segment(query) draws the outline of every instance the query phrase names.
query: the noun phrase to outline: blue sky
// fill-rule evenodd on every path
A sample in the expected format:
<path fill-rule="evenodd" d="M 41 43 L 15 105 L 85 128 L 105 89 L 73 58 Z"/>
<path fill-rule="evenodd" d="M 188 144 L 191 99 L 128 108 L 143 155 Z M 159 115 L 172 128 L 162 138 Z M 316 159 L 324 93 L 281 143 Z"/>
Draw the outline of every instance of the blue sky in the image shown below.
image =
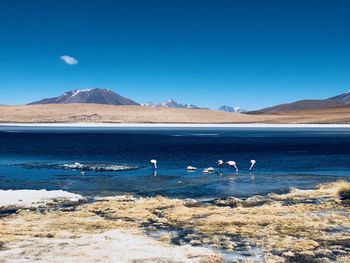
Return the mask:
<path fill-rule="evenodd" d="M 84 1 L 72 0 L 68 1 L 0 0 L 0 104 L 22 104 L 46 97 L 53 97 L 68 90 L 95 87 L 111 89 L 138 102 L 161 101 L 171 98 L 180 102 L 215 108 L 225 104 L 239 106 L 248 109 L 255 109 L 305 98 L 324 98 L 350 90 L 350 0 L 295 0 L 291 1 L 233 0 L 201 0 L 164 0 Z M 70 66 L 59 58 L 64 55 L 73 56 L 79 63 Z"/>

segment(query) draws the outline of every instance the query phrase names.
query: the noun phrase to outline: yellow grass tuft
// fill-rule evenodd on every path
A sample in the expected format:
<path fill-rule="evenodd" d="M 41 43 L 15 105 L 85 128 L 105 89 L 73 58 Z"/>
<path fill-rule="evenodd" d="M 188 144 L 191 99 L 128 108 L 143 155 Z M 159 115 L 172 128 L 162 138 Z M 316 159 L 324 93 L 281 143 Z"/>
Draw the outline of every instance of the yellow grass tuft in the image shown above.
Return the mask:
<path fill-rule="evenodd" d="M 350 200 L 350 183 L 348 183 L 344 182 L 343 184 L 339 186 L 338 191 L 337 193 L 340 199 L 343 200 Z"/>

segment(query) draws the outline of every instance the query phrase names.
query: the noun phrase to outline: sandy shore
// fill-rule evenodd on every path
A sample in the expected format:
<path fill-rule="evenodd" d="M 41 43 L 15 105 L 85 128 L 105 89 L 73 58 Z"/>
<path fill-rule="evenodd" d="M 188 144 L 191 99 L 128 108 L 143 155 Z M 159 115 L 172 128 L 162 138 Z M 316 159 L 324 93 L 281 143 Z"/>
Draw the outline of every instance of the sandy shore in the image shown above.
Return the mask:
<path fill-rule="evenodd" d="M 0 128 L 42 128 L 110 128 L 115 129 L 122 128 L 146 128 L 144 129 L 153 128 L 350 128 L 350 124 L 270 124 L 266 123 L 226 124 L 200 124 L 202 123 L 194 124 L 189 123 L 187 124 L 179 124 L 159 123 L 155 124 L 145 123 L 0 123 Z"/>
<path fill-rule="evenodd" d="M 244 200 L 233 197 L 222 198 L 209 203 L 203 203 L 192 200 L 171 199 L 163 197 L 143 198 L 135 198 L 131 196 L 100 198 L 91 203 L 79 203 L 68 206 L 63 204 L 35 207 L 20 207 L 6 215 L 3 208 L 0 220 L 0 262 L 60 262 L 64 261 L 85 262 L 266 262 L 350 262 L 350 216 L 349 203 L 339 198 L 338 193 L 340 189 L 349 188 L 350 184 L 346 182 L 337 182 L 319 186 L 313 190 L 303 190 L 293 189 L 287 194 L 270 194 L 266 196 L 254 196 Z"/>

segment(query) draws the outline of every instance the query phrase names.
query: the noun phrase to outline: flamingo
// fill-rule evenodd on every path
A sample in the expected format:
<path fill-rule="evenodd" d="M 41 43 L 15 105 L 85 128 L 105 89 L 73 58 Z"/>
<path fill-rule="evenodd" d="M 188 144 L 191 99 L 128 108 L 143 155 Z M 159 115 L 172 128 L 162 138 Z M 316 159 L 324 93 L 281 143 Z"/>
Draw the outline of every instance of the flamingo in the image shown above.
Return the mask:
<path fill-rule="evenodd" d="M 205 169 L 204 168 L 203 173 L 212 173 L 216 170 L 212 167 L 209 167 Z"/>
<path fill-rule="evenodd" d="M 235 161 L 227 161 L 226 164 L 228 164 L 230 168 L 233 168 L 233 166 L 238 174 L 239 169 L 238 171 L 238 169 Z"/>
<path fill-rule="evenodd" d="M 225 162 L 223 160 L 219 160 L 218 159 L 217 164 L 219 167 L 220 169 L 223 164 Z"/>
<path fill-rule="evenodd" d="M 206 169 L 210 172 L 214 172 L 215 170 L 213 167 L 209 167 Z"/>
<path fill-rule="evenodd" d="M 197 168 L 192 166 L 187 166 L 187 170 L 189 171 L 193 171 L 197 170 Z"/>
<path fill-rule="evenodd" d="M 153 166 L 154 170 L 158 169 L 157 168 L 157 160 L 153 159 L 151 160 L 150 161 L 150 162 Z"/>
<path fill-rule="evenodd" d="M 249 171 L 252 171 L 255 164 L 256 164 L 256 160 L 252 160 L 250 161 L 251 165 L 249 169 Z"/>
<path fill-rule="evenodd" d="M 224 164 L 224 161 L 220 159 L 220 160 L 217 161 L 218 170 L 218 174 L 221 175 L 222 175 L 221 169 L 223 164 Z"/>

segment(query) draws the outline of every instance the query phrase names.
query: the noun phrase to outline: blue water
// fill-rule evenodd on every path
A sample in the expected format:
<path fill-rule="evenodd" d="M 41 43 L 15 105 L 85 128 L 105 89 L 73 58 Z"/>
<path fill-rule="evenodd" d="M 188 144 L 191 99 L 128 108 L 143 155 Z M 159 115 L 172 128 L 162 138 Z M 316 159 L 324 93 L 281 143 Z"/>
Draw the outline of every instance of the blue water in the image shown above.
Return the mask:
<path fill-rule="evenodd" d="M 115 129 L 92 128 L 88 129 L 48 128 L 21 128 L 1 127 L 0 132 L 0 189 L 58 189 L 90 195 L 110 195 L 129 193 L 145 196 L 163 195 L 173 197 L 205 199 L 234 195 L 242 197 L 273 192 L 286 192 L 290 187 L 311 188 L 320 183 L 350 178 L 350 129 L 330 128 L 315 129 L 311 128 L 263 128 L 200 128 L 195 129 L 174 128 L 170 129 L 160 128 L 137 129 L 123 128 Z M 84 171 L 64 168 L 63 164 L 73 164 L 77 162 L 89 166 L 123 165 L 138 168 L 124 171 Z M 215 162 L 219 159 L 236 161 L 240 170 L 238 175 L 227 167 L 223 168 L 221 173 L 203 174 L 202 169 L 211 166 L 216 167 Z M 149 159 L 158 159 L 158 168 L 156 175 L 149 163 Z M 248 172 L 251 158 L 258 162 L 252 175 Z M 198 171 L 190 173 L 185 170 L 188 165 L 197 166 Z"/>

